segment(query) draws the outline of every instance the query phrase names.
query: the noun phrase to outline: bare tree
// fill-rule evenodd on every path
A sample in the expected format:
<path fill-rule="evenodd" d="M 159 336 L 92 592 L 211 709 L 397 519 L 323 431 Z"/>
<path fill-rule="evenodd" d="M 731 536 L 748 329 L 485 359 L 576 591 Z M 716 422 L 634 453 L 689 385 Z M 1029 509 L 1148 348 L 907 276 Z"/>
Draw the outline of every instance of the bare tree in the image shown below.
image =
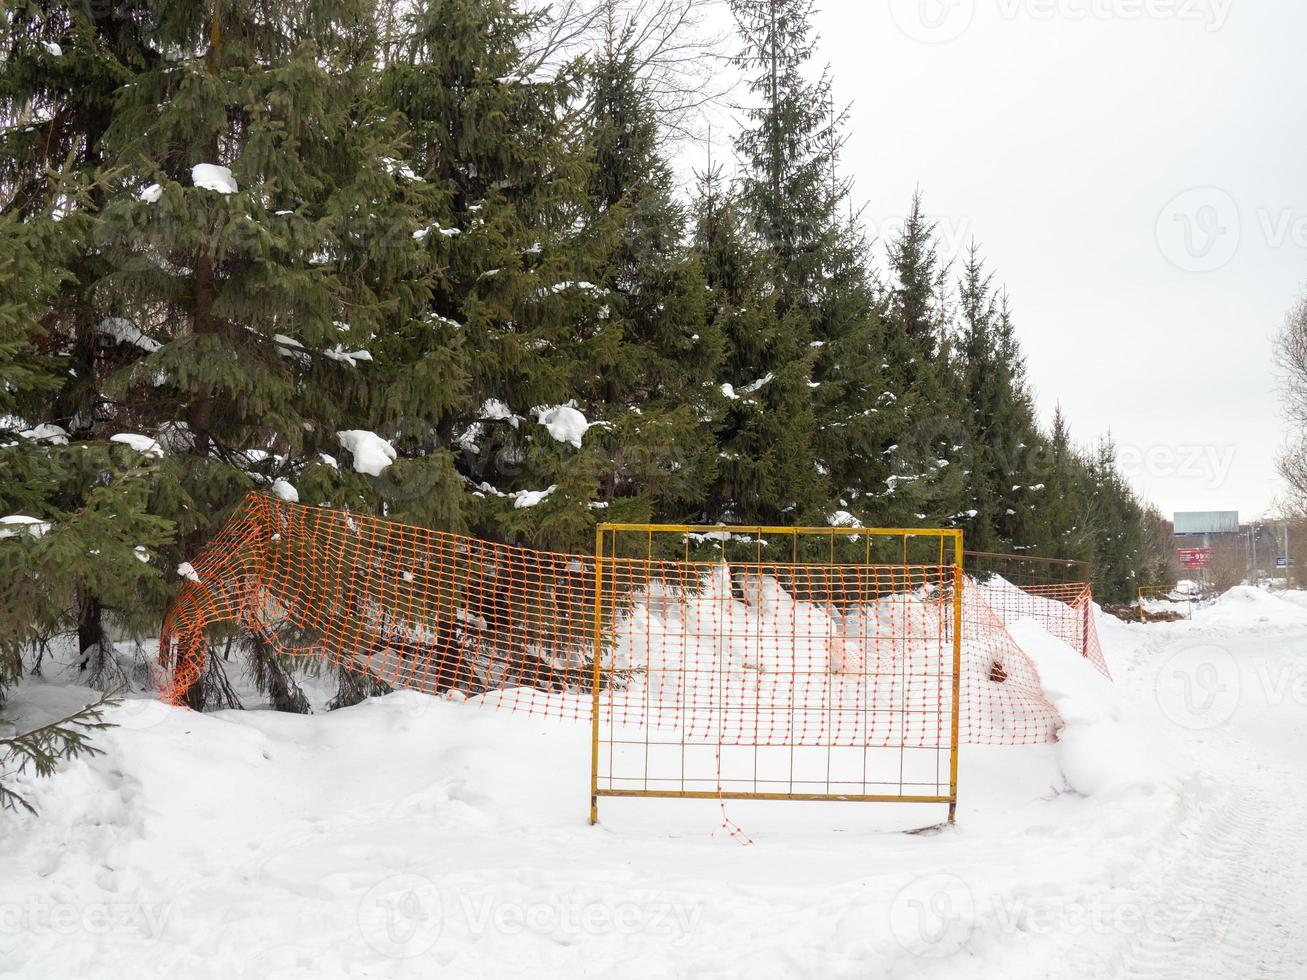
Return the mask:
<path fill-rule="evenodd" d="M 1288 315 L 1277 342 L 1276 362 L 1281 374 L 1281 391 L 1290 428 L 1288 444 L 1279 461 L 1279 470 L 1288 487 L 1291 507 L 1299 513 L 1307 512 L 1307 293 L 1306 291 Z"/>
<path fill-rule="evenodd" d="M 721 0 L 562 0 L 547 6 L 539 5 L 536 10 L 543 13 L 534 43 L 525 51 L 521 73 L 528 76 L 538 71 L 555 69 L 578 57 L 628 57 L 657 111 L 662 136 L 667 140 L 700 139 L 707 109 L 728 94 L 732 77 L 725 49 L 729 33 L 722 25 Z"/>

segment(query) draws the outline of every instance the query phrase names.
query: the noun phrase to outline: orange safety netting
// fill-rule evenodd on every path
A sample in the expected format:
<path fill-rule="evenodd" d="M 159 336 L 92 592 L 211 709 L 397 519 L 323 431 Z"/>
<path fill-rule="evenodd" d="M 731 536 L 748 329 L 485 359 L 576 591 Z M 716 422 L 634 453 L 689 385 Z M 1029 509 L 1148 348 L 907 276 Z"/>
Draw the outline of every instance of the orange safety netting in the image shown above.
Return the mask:
<path fill-rule="evenodd" d="M 944 782 L 952 739 L 955 568 L 950 561 L 892 564 L 605 558 L 597 577 L 595 557 L 538 551 L 252 494 L 191 565 L 161 632 L 163 696 L 178 704 L 201 678 L 215 630 L 235 630 L 259 638 L 276 654 L 319 658 L 389 685 L 434 694 L 457 691 L 483 704 L 548 716 L 591 720 L 595 676 L 610 779 L 649 779 L 651 768 L 682 784 L 700 771 L 684 758 L 704 748 L 746 753 L 729 765 L 715 758 L 714 782 L 739 770 L 754 789 L 769 787 L 767 748 L 848 748 L 848 758 L 788 766 L 782 781 L 813 779 L 831 786 L 882 784 L 867 772 L 867 750 L 896 750 L 898 793 Z M 1059 719 L 1041 691 L 1035 667 L 1003 627 L 1016 618 L 1032 618 L 1107 673 L 1094 631 L 1088 585 L 1016 586 L 988 577 L 962 587 L 959 741 L 974 744 L 1026 744 L 1051 740 Z M 620 758 L 629 742 L 639 747 L 629 759 Z"/>

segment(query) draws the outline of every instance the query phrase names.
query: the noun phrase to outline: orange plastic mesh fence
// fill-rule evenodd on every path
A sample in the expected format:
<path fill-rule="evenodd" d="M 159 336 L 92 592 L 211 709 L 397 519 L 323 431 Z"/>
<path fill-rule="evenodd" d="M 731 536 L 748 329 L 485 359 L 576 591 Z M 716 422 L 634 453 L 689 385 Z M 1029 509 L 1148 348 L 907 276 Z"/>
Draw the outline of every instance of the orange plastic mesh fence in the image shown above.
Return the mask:
<path fill-rule="evenodd" d="M 186 579 L 164 622 L 160 652 L 163 696 L 179 704 L 203 673 L 211 642 L 223 630 L 258 637 L 275 654 L 321 658 L 389 685 L 434 694 L 457 691 L 479 703 L 546 716 L 591 720 L 595 673 L 611 779 L 698 779 L 703 771 L 765 792 L 780 764 L 767 750 L 819 750 L 784 770 L 788 793 L 819 785 L 832 792 L 891 784 L 897 794 L 937 795 L 951 743 L 954 564 L 942 551 L 901 563 L 793 554 L 789 560 L 745 560 L 721 543 L 686 540 L 678 555 L 604 558 L 597 577 L 595 557 L 531 550 L 253 494 L 183 573 Z M 1104 670 L 1085 585 L 1016 588 L 996 580 L 966 581 L 962 591 L 960 742 L 978 744 L 1026 744 L 1051 740 L 1059 720 L 1043 696 L 1034 666 L 1003 627 L 1015 617 L 1031 617 Z M 667 757 L 671 753 L 729 755 L 709 769 Z M 893 764 L 867 762 L 877 749 L 895 752 Z"/>

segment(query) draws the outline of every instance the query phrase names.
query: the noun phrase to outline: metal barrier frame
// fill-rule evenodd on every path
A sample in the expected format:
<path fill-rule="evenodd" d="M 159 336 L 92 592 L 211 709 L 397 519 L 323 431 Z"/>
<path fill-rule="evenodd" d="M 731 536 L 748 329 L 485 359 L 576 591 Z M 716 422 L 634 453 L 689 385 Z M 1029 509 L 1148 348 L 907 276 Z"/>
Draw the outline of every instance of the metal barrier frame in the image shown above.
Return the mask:
<path fill-rule="evenodd" d="M 839 526 L 831 527 L 785 527 L 754 525 L 691 525 L 602 523 L 596 526 L 593 661 L 591 729 L 591 771 L 589 824 L 594 825 L 599 821 L 598 800 L 603 797 L 682 799 L 824 801 L 948 804 L 948 824 L 956 822 L 959 755 L 964 569 L 964 539 L 962 529 L 888 529 Z M 616 559 L 615 554 L 605 556 L 605 536 L 632 532 L 647 534 L 652 552 L 653 534 L 685 534 L 688 548 L 689 535 L 755 535 L 790 536 L 794 543 L 793 552 L 797 557 L 799 537 L 828 537 L 833 554 L 836 537 L 866 537 L 869 568 L 872 538 L 902 538 L 904 565 L 908 565 L 908 541 L 914 538 L 938 538 L 940 568 L 951 566 L 953 583 L 952 687 L 949 783 L 948 795 L 931 795 L 786 793 L 644 789 L 600 789 L 600 718 L 603 650 L 603 571 L 605 558 Z M 946 561 L 946 547 L 952 541 L 953 561 Z"/>

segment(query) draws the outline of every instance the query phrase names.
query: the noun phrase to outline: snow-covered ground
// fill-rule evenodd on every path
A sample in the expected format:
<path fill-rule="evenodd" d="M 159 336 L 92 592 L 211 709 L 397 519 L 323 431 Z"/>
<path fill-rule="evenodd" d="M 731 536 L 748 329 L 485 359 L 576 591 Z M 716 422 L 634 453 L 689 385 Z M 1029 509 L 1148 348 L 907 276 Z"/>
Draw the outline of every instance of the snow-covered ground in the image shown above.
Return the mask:
<path fill-rule="evenodd" d="M 1302 832 L 1307 787 L 1301 759 L 1307 740 L 1307 597 L 1239 589 L 1183 622 L 1136 625 L 1100 617 L 1099 627 L 1115 686 L 1029 622 L 1008 625 L 1039 666 L 1046 692 L 1067 722 L 1060 745 L 963 749 L 958 826 L 928 835 L 897 832 L 943 818 L 931 807 L 809 803 L 729 803 L 726 815 L 754 844 L 742 847 L 714 801 L 603 800 L 601 826 L 587 827 L 590 728 L 401 692 L 337 712 L 300 716 L 251 711 L 198 715 L 140 699 L 110 710 L 115 727 L 96 738 L 106 755 L 66 764 L 51 779 L 20 783 L 42 815 L 0 814 L 0 976 L 35 978 L 634 977 L 1307 977 L 1307 843 Z M 3 714 L 20 725 L 47 719 L 89 700 L 93 693 L 52 679 L 20 684 Z"/>

